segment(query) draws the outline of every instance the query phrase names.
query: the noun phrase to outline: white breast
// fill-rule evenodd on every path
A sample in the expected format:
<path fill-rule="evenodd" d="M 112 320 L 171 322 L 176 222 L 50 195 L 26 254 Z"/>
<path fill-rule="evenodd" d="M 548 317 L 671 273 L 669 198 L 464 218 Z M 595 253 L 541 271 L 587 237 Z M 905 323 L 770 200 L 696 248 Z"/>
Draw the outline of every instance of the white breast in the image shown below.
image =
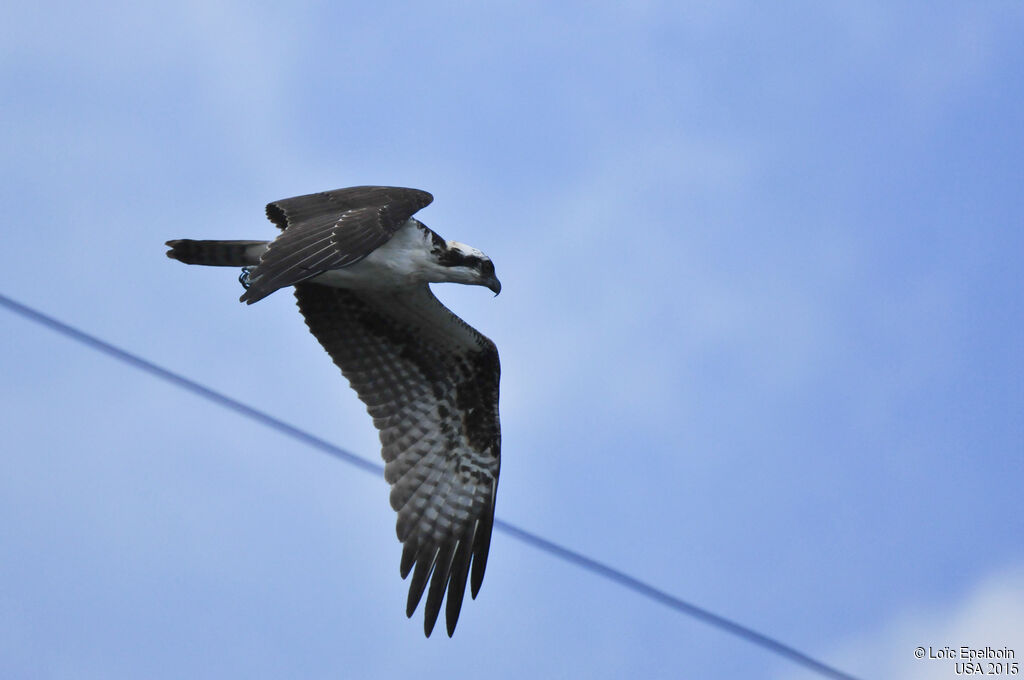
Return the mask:
<path fill-rule="evenodd" d="M 390 288 L 436 280 L 440 269 L 431 254 L 431 235 L 419 227 L 414 219 L 410 219 L 394 233 L 391 239 L 358 262 L 343 268 L 329 271 L 312 279 L 316 283 L 342 288 Z"/>

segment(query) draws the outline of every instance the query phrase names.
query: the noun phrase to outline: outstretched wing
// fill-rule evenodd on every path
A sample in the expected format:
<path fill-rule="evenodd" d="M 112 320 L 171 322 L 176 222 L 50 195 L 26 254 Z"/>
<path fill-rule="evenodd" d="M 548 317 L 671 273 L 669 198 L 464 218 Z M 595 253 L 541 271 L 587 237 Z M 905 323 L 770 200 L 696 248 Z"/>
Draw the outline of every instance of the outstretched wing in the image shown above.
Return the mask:
<path fill-rule="evenodd" d="M 406 606 L 410 618 L 429 583 L 425 611 L 425 634 L 431 634 L 447 588 L 446 620 L 449 637 L 455 629 L 468 577 L 474 599 L 483 579 L 492 530 L 495 496 L 500 464 L 500 432 L 498 412 L 499 359 L 495 345 L 441 304 L 425 284 L 385 291 L 339 289 L 306 282 L 296 285 L 296 298 L 308 326 L 357 392 L 380 431 L 386 479 L 392 486 L 390 504 L 398 512 L 397 535 L 404 545 L 400 573 L 405 579 L 415 565 Z"/>
<path fill-rule="evenodd" d="M 267 217 L 284 231 L 262 255 L 259 265 L 250 271 L 247 291 L 239 298 L 250 305 L 278 289 L 307 279 L 331 269 L 337 269 L 357 262 L 383 244 L 414 214 L 432 201 L 432 194 L 414 189 L 391 187 L 362 186 L 300 196 L 272 202 L 266 206 Z"/>

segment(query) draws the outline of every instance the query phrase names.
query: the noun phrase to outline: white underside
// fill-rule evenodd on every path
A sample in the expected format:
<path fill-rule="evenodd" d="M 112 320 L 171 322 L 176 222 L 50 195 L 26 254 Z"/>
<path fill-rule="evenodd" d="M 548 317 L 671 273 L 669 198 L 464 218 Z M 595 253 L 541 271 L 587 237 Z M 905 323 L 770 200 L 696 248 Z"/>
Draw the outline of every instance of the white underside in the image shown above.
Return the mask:
<path fill-rule="evenodd" d="M 311 281 L 324 285 L 342 288 L 392 288 L 428 282 L 449 280 L 448 269 L 437 265 L 431 253 L 432 242 L 430 234 L 417 227 L 415 220 L 411 219 L 396 231 L 391 239 L 358 262 L 342 268 L 329 271 L 315 277 Z"/>

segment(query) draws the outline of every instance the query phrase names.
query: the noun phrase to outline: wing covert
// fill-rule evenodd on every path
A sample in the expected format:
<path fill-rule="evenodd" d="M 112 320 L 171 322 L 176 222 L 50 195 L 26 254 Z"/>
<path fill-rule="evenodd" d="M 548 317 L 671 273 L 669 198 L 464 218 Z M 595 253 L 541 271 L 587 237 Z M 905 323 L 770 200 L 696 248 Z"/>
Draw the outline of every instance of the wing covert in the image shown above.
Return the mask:
<path fill-rule="evenodd" d="M 360 260 L 387 241 L 414 214 L 432 201 L 432 195 L 421 190 L 395 187 L 361 186 L 305 195 L 271 202 L 266 207 L 267 217 L 283 231 L 262 256 L 259 265 L 250 271 L 248 288 L 240 299 L 250 305 L 278 289 L 310 278 L 328 270 L 348 266 Z"/>
<path fill-rule="evenodd" d="M 386 480 L 392 485 L 390 502 L 398 514 L 396 530 L 403 547 L 400 571 L 403 579 L 412 574 L 406 613 L 411 616 L 426 591 L 425 632 L 429 637 L 447 590 L 446 621 L 449 636 L 454 631 L 468 580 L 474 598 L 482 583 L 492 531 L 496 488 L 500 465 L 500 428 L 498 414 L 499 359 L 494 344 L 442 305 L 424 284 L 400 290 L 362 291 L 333 288 L 306 282 L 295 286 L 299 307 L 309 327 L 365 403 L 380 433 Z"/>

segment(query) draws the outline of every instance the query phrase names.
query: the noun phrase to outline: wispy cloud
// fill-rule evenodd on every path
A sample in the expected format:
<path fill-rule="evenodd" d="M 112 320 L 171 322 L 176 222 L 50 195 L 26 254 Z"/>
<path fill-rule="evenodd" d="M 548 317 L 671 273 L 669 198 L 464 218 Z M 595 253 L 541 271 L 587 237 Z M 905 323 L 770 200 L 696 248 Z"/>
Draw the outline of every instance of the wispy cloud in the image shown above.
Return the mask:
<path fill-rule="evenodd" d="M 843 644 L 830 658 L 841 668 L 864 678 L 899 678 L 905 680 L 934 680 L 963 677 L 964 673 L 956 674 L 956 663 L 965 660 L 958 658 L 928 658 L 946 654 L 947 647 L 959 653 L 962 645 L 973 649 L 1013 649 L 1018 668 L 1024 665 L 1024 565 L 1017 565 L 987 576 L 966 592 L 951 593 L 944 602 L 924 605 L 899 613 L 875 631 Z M 782 674 L 785 679 L 804 680 L 813 677 L 801 672 Z M 992 673 L 987 660 L 981 659 L 985 673 Z M 924 648 L 924 658 L 916 658 L 915 649 Z"/>

